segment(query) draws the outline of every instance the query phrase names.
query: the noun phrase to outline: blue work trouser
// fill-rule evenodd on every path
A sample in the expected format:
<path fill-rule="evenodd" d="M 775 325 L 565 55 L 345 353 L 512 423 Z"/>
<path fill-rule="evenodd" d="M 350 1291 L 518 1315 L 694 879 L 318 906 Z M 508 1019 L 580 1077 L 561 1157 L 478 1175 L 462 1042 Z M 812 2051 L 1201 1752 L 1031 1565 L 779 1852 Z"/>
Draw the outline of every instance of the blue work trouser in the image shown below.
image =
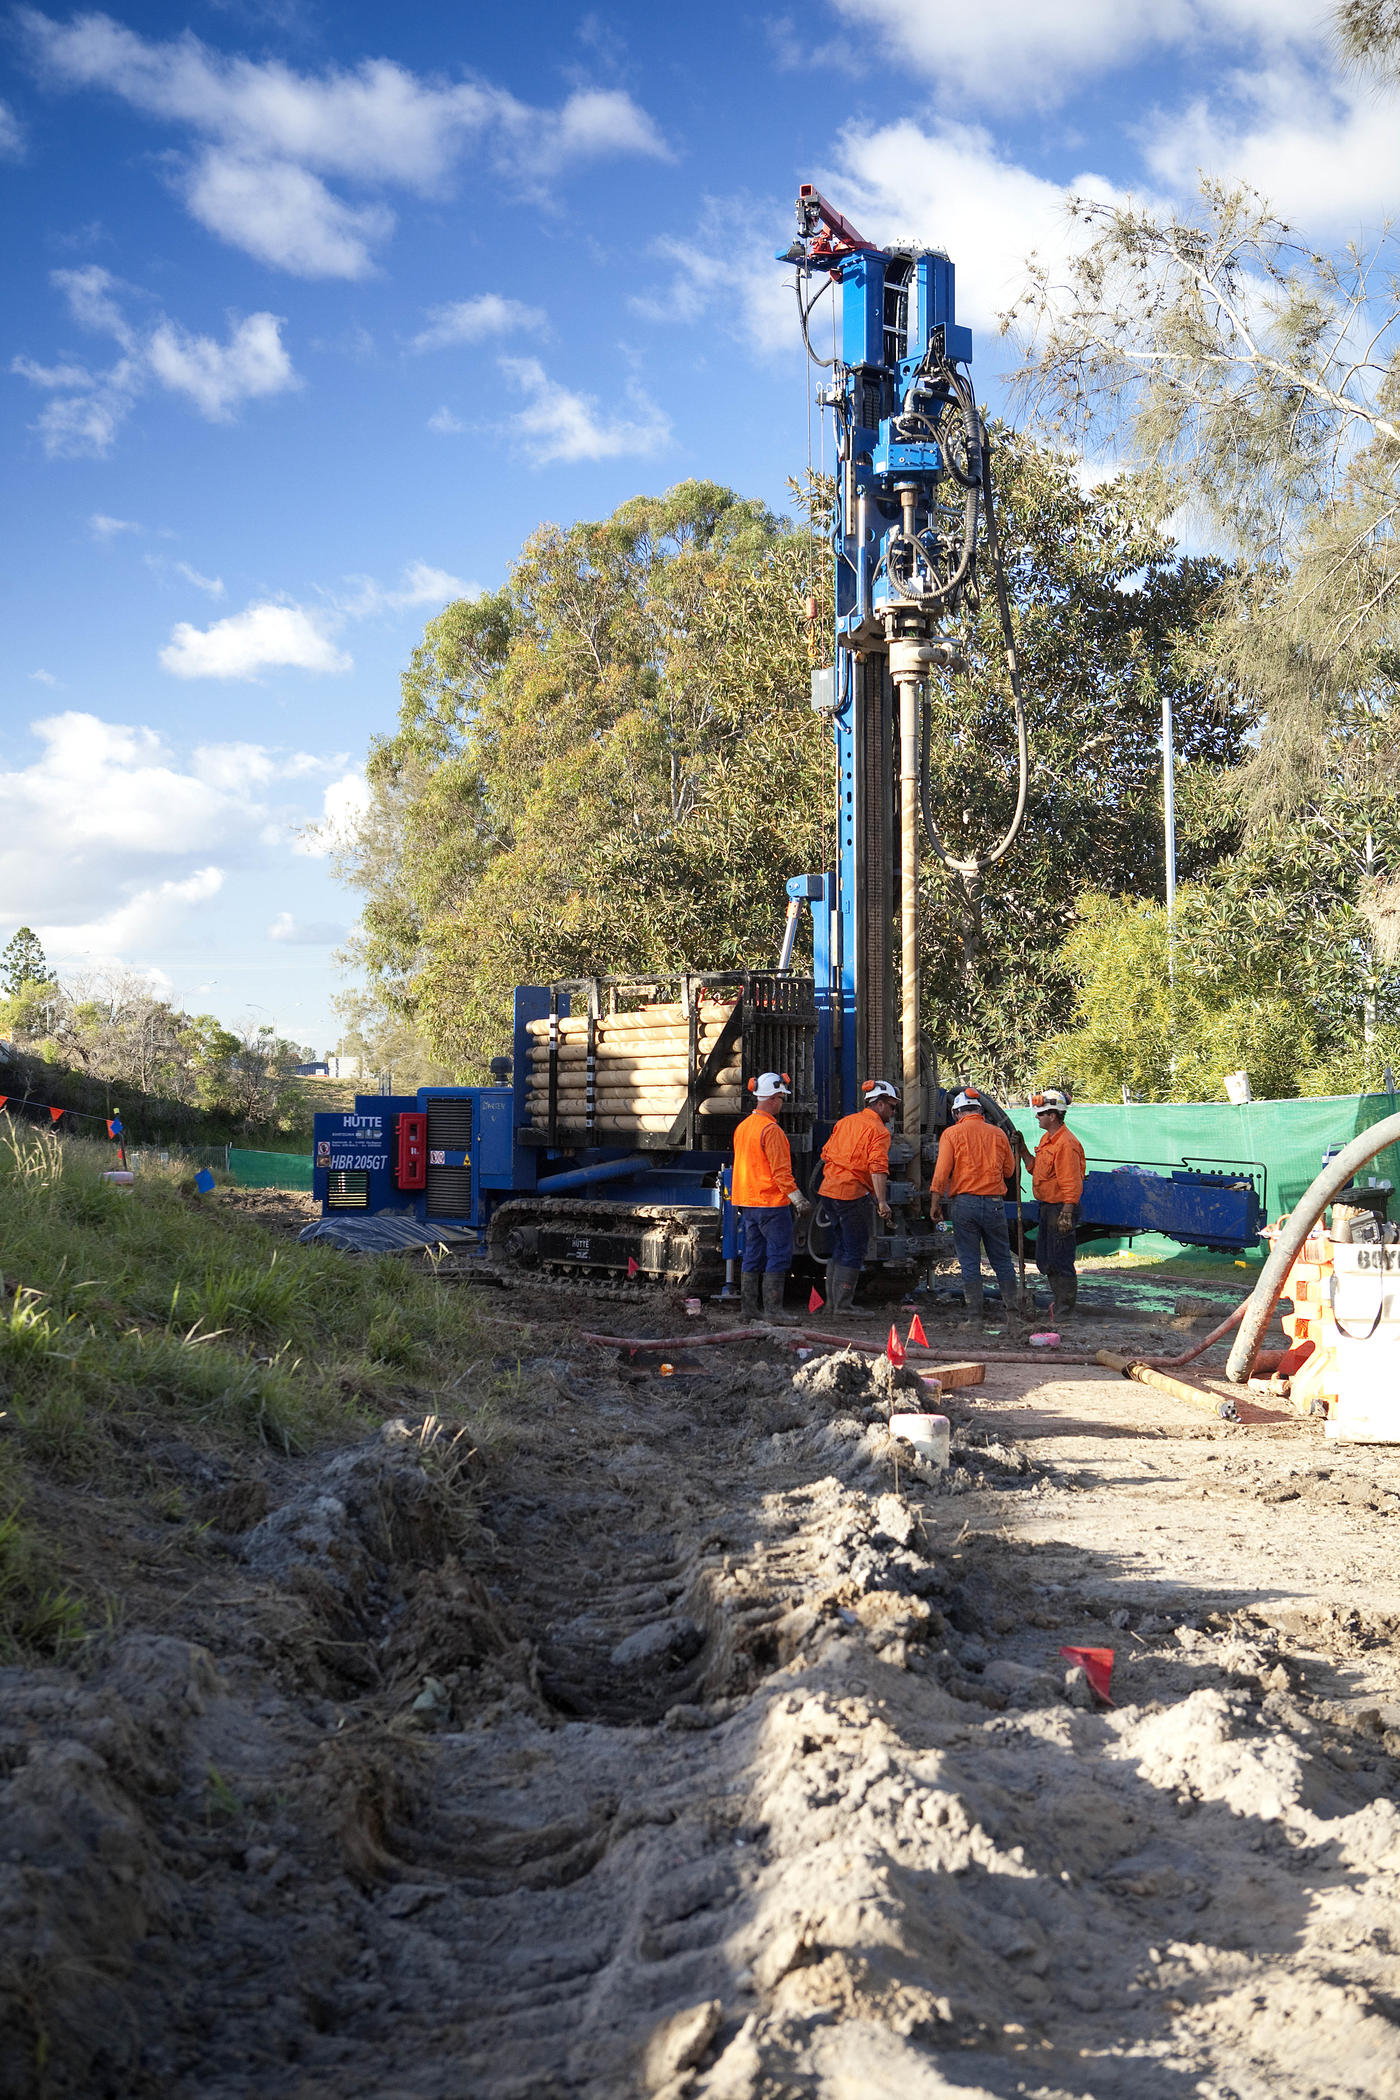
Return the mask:
<path fill-rule="evenodd" d="M 966 1194 L 952 1197 L 948 1206 L 968 1311 L 978 1311 L 983 1301 L 982 1256 L 983 1247 L 1000 1287 L 1004 1305 L 1010 1312 L 1017 1308 L 1019 1292 L 1017 1272 L 1010 1246 L 1003 1197 Z"/>
<path fill-rule="evenodd" d="M 1062 1208 L 1058 1203 L 1041 1202 L 1038 1207 L 1038 1218 L 1036 1238 L 1036 1263 L 1041 1274 L 1047 1277 L 1074 1275 L 1077 1235 L 1073 1224 L 1067 1232 L 1060 1232 L 1058 1223 Z M 1076 1223 L 1079 1215 L 1078 1204 L 1072 1206 Z"/>
<path fill-rule="evenodd" d="M 865 1195 L 846 1200 L 822 1196 L 821 1201 L 832 1220 L 835 1237 L 830 1258 L 833 1264 L 857 1273 L 863 1265 L 871 1228 L 871 1199 Z"/>
<path fill-rule="evenodd" d="M 794 1229 L 792 1208 L 786 1202 L 777 1207 L 743 1206 L 740 1212 L 744 1225 L 744 1249 L 742 1267 L 744 1274 L 758 1271 L 785 1272 L 791 1268 L 794 1252 Z"/>

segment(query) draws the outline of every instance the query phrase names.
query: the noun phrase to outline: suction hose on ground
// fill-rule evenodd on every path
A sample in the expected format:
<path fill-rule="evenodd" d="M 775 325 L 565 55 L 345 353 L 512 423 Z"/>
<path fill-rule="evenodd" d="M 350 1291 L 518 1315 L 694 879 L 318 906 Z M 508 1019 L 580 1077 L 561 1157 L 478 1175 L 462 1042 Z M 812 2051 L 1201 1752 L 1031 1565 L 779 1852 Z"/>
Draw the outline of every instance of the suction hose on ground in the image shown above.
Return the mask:
<path fill-rule="evenodd" d="M 1226 1365 L 1226 1376 L 1235 1383 L 1246 1383 L 1252 1372 L 1261 1341 L 1291 1267 L 1307 1237 L 1339 1192 L 1353 1181 L 1356 1173 L 1388 1145 L 1400 1142 L 1400 1113 L 1385 1119 L 1358 1136 L 1323 1167 L 1291 1215 L 1281 1225 L 1272 1250 L 1249 1299 L 1241 1326 Z"/>

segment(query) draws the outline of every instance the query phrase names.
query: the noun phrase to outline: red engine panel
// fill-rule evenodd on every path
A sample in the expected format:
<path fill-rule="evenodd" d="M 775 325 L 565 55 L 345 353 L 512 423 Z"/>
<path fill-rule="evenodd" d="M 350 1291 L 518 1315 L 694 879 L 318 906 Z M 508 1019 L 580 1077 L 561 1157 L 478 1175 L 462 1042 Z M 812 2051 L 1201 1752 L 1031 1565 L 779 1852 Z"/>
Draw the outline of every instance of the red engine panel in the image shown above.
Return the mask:
<path fill-rule="evenodd" d="M 403 1112 L 396 1117 L 396 1158 L 395 1179 L 398 1187 L 405 1190 L 423 1190 L 426 1186 L 427 1152 L 427 1115 L 420 1112 Z"/>

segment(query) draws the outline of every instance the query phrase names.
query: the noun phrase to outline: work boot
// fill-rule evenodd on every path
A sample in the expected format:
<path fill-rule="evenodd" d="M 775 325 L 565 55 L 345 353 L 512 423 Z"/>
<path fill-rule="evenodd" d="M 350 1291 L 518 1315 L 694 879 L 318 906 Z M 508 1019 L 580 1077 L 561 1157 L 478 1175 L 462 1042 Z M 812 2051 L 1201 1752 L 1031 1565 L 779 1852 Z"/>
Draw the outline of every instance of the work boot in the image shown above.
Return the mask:
<path fill-rule="evenodd" d="M 763 1281 L 762 1271 L 742 1271 L 741 1280 L 741 1318 L 747 1321 L 757 1320 L 760 1312 L 760 1298 Z"/>
<path fill-rule="evenodd" d="M 1054 1275 L 1049 1279 L 1054 1320 L 1057 1328 L 1062 1328 L 1069 1323 L 1073 1315 L 1077 1298 L 1077 1277 L 1072 1276 Z"/>
<path fill-rule="evenodd" d="M 980 1328 L 984 1317 L 984 1299 L 983 1288 L 979 1280 L 975 1290 L 964 1283 L 964 1315 L 959 1325 L 968 1328 Z"/>
<path fill-rule="evenodd" d="M 787 1271 L 766 1271 L 762 1277 L 762 1291 L 763 1317 L 771 1324 L 796 1324 L 795 1316 L 785 1312 L 783 1308 L 784 1289 L 787 1278 Z"/>
<path fill-rule="evenodd" d="M 828 1307 L 833 1319 L 845 1314 L 852 1314 L 855 1310 L 853 1302 L 859 1271 L 846 1268 L 834 1263 L 828 1269 L 829 1292 Z"/>

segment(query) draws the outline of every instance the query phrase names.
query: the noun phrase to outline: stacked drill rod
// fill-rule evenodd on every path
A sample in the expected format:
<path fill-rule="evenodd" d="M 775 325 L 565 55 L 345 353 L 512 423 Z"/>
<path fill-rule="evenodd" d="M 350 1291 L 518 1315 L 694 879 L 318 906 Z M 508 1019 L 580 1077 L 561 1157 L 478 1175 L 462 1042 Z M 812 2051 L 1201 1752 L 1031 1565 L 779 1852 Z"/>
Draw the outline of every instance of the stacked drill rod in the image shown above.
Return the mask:
<path fill-rule="evenodd" d="M 529 1057 L 527 1104 L 531 1126 L 543 1132 L 550 1124 L 551 1028 L 556 1058 L 556 1110 L 558 1123 L 575 1127 L 586 1122 L 595 1133 L 611 1136 L 669 1132 L 685 1107 L 691 1087 L 733 1013 L 733 1003 L 706 1002 L 695 1019 L 692 1063 L 692 1020 L 680 1004 L 652 1005 L 629 1012 L 535 1020 L 528 1023 Z M 715 1070 L 698 1114 L 733 1117 L 743 1112 L 742 1049 L 736 1040 L 730 1060 Z"/>

